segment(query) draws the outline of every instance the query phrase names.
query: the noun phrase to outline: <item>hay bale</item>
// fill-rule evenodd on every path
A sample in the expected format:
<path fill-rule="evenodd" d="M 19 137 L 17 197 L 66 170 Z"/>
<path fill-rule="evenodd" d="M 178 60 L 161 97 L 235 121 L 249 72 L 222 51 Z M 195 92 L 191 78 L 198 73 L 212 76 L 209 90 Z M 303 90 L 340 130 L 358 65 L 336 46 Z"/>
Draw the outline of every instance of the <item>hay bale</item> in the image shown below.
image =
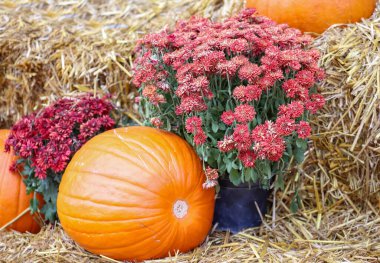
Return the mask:
<path fill-rule="evenodd" d="M 98 94 L 111 93 L 114 97 L 115 103 L 125 111 L 131 107 L 130 99 L 132 90 L 130 86 L 131 68 L 132 61 L 131 54 L 136 40 L 148 32 L 163 28 L 166 25 L 173 25 L 177 19 L 184 18 L 197 14 L 216 19 L 230 15 L 242 7 L 243 2 L 236 0 L 203 0 L 194 2 L 190 0 L 153 0 L 149 1 L 133 0 L 126 1 L 122 0 L 64 1 L 58 1 L 39 0 L 35 1 L 21 0 L 0 2 L 0 127 L 8 127 L 22 116 L 48 103 L 57 97 L 71 95 L 81 92 L 89 91 Z"/>
<path fill-rule="evenodd" d="M 362 200 L 369 200 L 373 203 L 380 199 L 380 64 L 380 13 L 378 9 L 372 18 L 355 24 L 351 24 L 346 27 L 333 26 L 315 41 L 314 46 L 320 49 L 322 53 L 320 64 L 326 69 L 326 78 L 321 86 L 323 94 L 327 97 L 327 102 L 323 112 L 313 119 L 316 129 L 313 139 L 313 147 L 310 152 L 310 157 L 305 165 L 311 167 L 314 175 L 319 174 L 320 177 L 324 177 L 324 181 L 330 184 L 329 193 L 334 200 L 346 195 L 351 196 L 352 201 L 358 197 L 358 203 Z"/>
<path fill-rule="evenodd" d="M 358 214 L 351 208 L 342 203 L 338 204 L 333 204 L 327 207 L 320 227 L 316 225 L 317 217 L 316 210 L 309 207 L 294 215 L 290 214 L 279 195 L 278 201 L 277 220 L 268 215 L 264 223 L 261 227 L 244 231 L 235 235 L 223 232 L 213 232 L 202 246 L 186 254 L 176 254 L 164 259 L 145 261 L 154 263 L 191 262 L 213 263 L 218 262 L 366 262 L 378 262 L 380 253 L 380 222 L 379 213 L 375 211 L 370 211 Z M 39 233 L 35 235 L 29 234 L 22 234 L 15 232 L 0 232 L 0 262 L 95 262 L 99 263 L 112 262 L 122 262 L 93 254 L 84 250 L 68 237 L 59 225 L 55 227 L 47 226 Z"/>

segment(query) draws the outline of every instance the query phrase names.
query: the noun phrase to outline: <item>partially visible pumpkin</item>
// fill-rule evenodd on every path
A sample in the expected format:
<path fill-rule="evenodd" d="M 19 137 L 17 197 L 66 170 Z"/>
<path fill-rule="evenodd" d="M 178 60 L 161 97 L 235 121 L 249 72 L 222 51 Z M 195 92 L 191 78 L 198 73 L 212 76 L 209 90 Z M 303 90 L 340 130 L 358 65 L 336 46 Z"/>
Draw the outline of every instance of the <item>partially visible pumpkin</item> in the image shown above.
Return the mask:
<path fill-rule="evenodd" d="M 8 153 L 4 152 L 4 148 L 5 142 L 9 134 L 9 130 L 0 130 L 0 228 L 15 218 L 28 208 L 30 204 L 30 200 L 33 198 L 33 194 L 27 195 L 25 186 L 20 175 L 9 170 L 10 167 L 16 158 L 12 152 Z M 28 212 L 21 217 L 6 229 L 12 229 L 21 232 L 25 232 L 36 233 L 40 231 L 40 226 L 32 215 Z M 43 201 L 42 197 L 38 195 L 38 199 L 41 205 Z"/>
<path fill-rule="evenodd" d="M 349 23 L 360 21 L 361 18 L 369 18 L 375 9 L 377 0 L 247 0 L 246 7 L 255 8 L 259 14 L 266 16 L 279 23 L 285 23 L 302 31 L 309 32 L 322 33 L 329 27 L 334 24 Z"/>
<path fill-rule="evenodd" d="M 202 186 L 205 178 L 200 160 L 191 146 L 175 134 L 147 127 L 129 127 L 111 130 L 96 136 L 89 141 L 76 153 L 66 169 L 60 185 L 57 203 L 58 215 L 63 228 L 71 238 L 84 248 L 94 253 L 121 260 L 142 260 L 163 257 L 178 250 L 184 252 L 194 248 L 203 242 L 211 228 L 215 200 L 215 189 L 204 190 Z"/>

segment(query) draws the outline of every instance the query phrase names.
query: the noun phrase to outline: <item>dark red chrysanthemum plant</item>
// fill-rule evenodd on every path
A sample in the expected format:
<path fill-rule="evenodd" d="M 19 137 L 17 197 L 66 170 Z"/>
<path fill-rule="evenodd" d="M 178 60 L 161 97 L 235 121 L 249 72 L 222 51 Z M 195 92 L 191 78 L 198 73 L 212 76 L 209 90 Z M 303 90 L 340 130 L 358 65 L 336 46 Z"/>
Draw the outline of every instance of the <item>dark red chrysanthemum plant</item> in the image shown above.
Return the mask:
<path fill-rule="evenodd" d="M 312 131 L 307 120 L 310 113 L 314 114 L 324 106 L 324 98 L 317 93 L 316 82 L 323 78 L 324 72 L 318 66 L 319 52 L 315 50 L 306 48 L 313 38 L 285 25 L 279 25 L 265 17 L 256 15 L 254 10 L 248 9 L 222 23 L 214 23 L 206 19 L 194 18 L 188 21 L 179 21 L 173 31 L 164 30 L 158 33 L 145 36 L 139 43 L 136 50 L 137 58 L 135 62 L 133 83 L 140 88 L 141 95 L 138 99 L 142 115 L 145 119 L 145 124 L 173 131 L 184 138 L 195 147 L 204 164 L 204 168 L 208 179 L 203 186 L 210 187 L 215 186 L 218 175 L 227 176 L 236 185 L 242 182 L 256 182 L 267 189 L 274 175 L 278 176 L 278 186 L 282 185 L 282 176 L 292 159 L 302 162 L 307 145 L 306 139 Z"/>
<path fill-rule="evenodd" d="M 115 121 L 109 116 L 113 107 L 108 100 L 85 95 L 77 98 L 66 98 L 60 99 L 53 104 L 36 113 L 24 117 L 13 126 L 9 137 L 6 142 L 6 150 L 9 151 L 12 147 L 16 155 L 20 157 L 12 168 L 21 172 L 28 192 L 34 192 L 41 193 L 45 199 L 45 204 L 41 211 L 44 215 L 46 219 L 52 222 L 56 219 L 56 201 L 59 183 L 65 169 L 75 152 L 87 141 L 94 136 L 115 126 Z M 38 206 L 37 200 L 35 198 L 31 203 L 32 212 L 36 210 Z"/>

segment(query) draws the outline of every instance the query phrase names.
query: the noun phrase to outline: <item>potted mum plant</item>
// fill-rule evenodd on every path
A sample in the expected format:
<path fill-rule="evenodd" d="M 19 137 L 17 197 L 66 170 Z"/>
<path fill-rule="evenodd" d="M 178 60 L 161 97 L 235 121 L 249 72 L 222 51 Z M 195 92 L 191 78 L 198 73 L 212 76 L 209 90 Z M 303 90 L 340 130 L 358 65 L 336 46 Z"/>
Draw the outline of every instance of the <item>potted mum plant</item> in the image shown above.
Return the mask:
<path fill-rule="evenodd" d="M 193 145 L 202 161 L 207 180 L 203 187 L 213 187 L 220 183 L 219 197 L 216 202 L 215 221 L 219 223 L 219 229 L 230 229 L 233 233 L 261 223 L 257 206 L 265 214 L 268 191 L 272 186 L 283 188 L 283 177 L 292 159 L 302 163 L 307 145 L 306 139 L 311 134 L 311 127 L 307 121 L 309 114 L 315 114 L 324 104 L 323 97 L 317 91 L 315 83 L 323 78 L 324 73 L 318 66 L 319 52 L 306 47 L 313 39 L 286 25 L 279 25 L 267 18 L 256 15 L 254 9 L 246 9 L 236 16 L 221 23 L 214 23 L 204 18 L 193 18 L 188 21 L 179 21 L 173 31 L 164 30 L 155 34 L 146 35 L 139 43 L 136 49 L 137 57 L 135 61 L 133 82 L 139 89 L 141 96 L 136 98 L 145 124 L 177 133 Z"/>
<path fill-rule="evenodd" d="M 33 192 L 42 194 L 44 200 L 44 204 L 40 212 L 44 215 L 44 219 L 50 222 L 54 222 L 57 218 L 56 202 L 57 198 L 59 184 L 63 174 L 69 162 L 75 153 L 86 142 L 94 136 L 106 130 L 114 128 L 115 122 L 111 117 L 111 112 L 114 108 L 107 98 L 97 98 L 90 95 L 84 95 L 72 98 L 61 98 L 48 107 L 44 108 L 37 112 L 25 116 L 12 127 L 5 146 L 8 152 L 12 147 L 15 153 L 19 158 L 10 169 L 19 171 L 26 186 L 27 193 Z M 31 201 L 31 213 L 37 212 L 39 205 L 36 196 Z"/>

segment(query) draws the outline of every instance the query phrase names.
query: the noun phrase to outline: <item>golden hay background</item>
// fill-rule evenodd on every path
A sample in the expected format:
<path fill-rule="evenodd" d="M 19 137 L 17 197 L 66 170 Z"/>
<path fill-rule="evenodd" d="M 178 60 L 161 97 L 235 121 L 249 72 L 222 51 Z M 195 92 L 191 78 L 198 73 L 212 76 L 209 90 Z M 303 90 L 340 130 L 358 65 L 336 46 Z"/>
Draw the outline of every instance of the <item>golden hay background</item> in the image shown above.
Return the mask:
<path fill-rule="evenodd" d="M 216 19 L 228 16 L 242 7 L 244 1 L 232 0 L 153 0 L 149 1 L 135 0 L 93 0 L 55 1 L 39 0 L 35 1 L 23 0 L 0 1 L 0 128 L 9 127 L 22 116 L 33 111 L 57 97 L 88 91 L 103 94 L 110 93 L 114 95 L 114 100 L 121 109 L 126 110 L 130 108 L 130 101 L 131 53 L 136 40 L 146 33 L 162 28 L 166 25 L 171 26 L 177 19 L 186 18 L 192 15 L 199 15 Z"/>
<path fill-rule="evenodd" d="M 380 262 L 380 213 L 379 128 L 380 52 L 379 48 L 380 32 L 380 17 L 378 9 L 373 18 L 344 28 L 336 26 L 327 31 L 315 41 L 314 45 L 322 51 L 321 63 L 326 69 L 327 76 L 320 89 L 328 101 L 322 113 L 313 119 L 315 129 L 308 156 L 303 165 L 290 172 L 284 192 L 278 191 L 271 197 L 274 208 L 267 214 L 263 225 L 256 229 L 250 229 L 233 236 L 228 233 L 213 232 L 203 245 L 191 252 L 152 262 Z M 186 17 L 196 13 L 218 20 L 242 8 L 242 1 L 233 0 L 217 1 L 114 1 L 77 1 L 63 2 L 59 5 L 49 5 L 47 1 L 24 1 L 0 3 L 0 122 L 4 127 L 25 113 L 59 96 L 89 90 L 101 93 L 112 92 L 122 108 L 127 111 L 130 107 L 129 77 L 131 65 L 130 54 L 134 41 L 146 32 L 155 30 L 166 24 L 172 25 L 179 16 Z M 46 227 L 38 235 L 0 232 L 0 262 L 117 262 L 88 253 L 78 246 L 58 227 Z M 292 214 L 289 210 L 289 204 L 297 188 L 301 199 L 299 212 Z"/>

